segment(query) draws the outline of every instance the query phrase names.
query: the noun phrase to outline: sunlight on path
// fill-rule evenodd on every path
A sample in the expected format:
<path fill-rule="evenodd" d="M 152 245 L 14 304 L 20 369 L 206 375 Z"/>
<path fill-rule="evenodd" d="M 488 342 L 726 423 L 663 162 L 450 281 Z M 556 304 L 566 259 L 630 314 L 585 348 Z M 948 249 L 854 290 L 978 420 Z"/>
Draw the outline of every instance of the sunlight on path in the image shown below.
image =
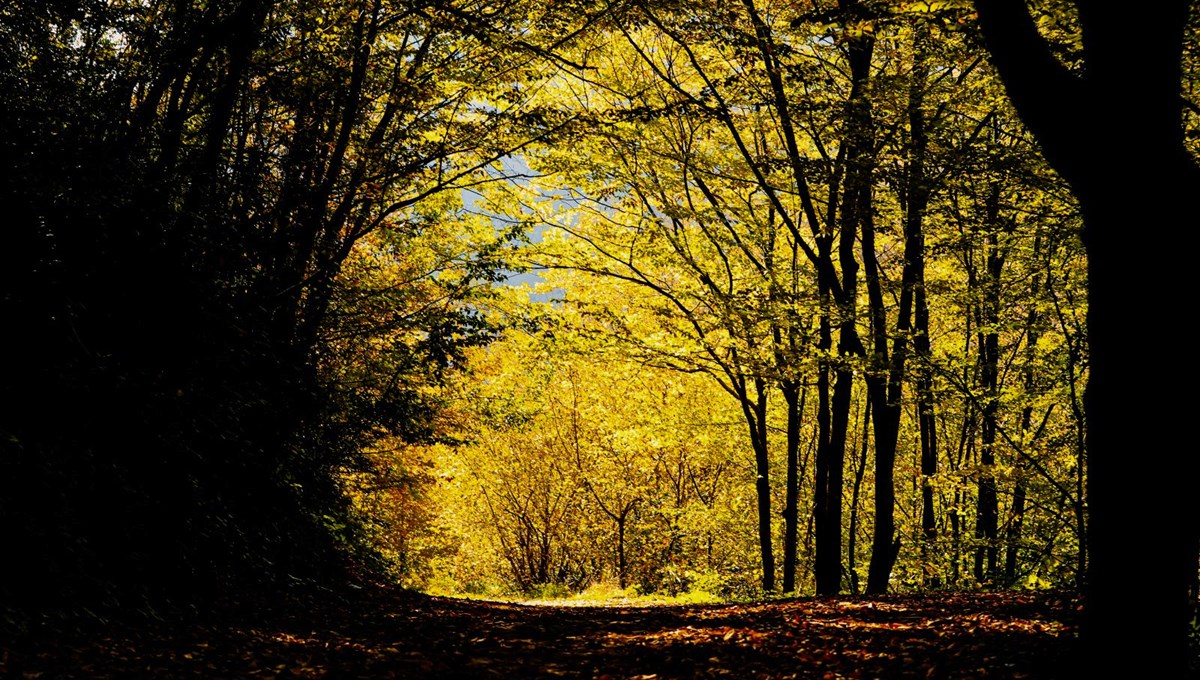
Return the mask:
<path fill-rule="evenodd" d="M 450 599 L 497 605 L 508 605 L 542 607 L 601 608 L 655 608 L 677 606 L 682 607 L 689 606 L 726 604 L 716 600 L 690 601 L 673 600 L 666 598 L 640 598 L 620 597 L 592 599 L 575 599 L 571 598 L 557 599 L 499 600 L 453 597 Z"/>

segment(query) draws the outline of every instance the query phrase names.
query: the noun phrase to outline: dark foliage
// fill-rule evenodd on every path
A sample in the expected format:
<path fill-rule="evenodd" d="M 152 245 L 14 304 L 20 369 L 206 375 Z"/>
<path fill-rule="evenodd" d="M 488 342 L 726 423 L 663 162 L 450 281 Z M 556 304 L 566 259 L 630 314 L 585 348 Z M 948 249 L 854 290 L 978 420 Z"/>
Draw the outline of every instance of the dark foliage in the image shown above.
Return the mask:
<path fill-rule="evenodd" d="M 281 76 L 282 42 L 305 19 L 264 0 L 160 7 L 143 3 L 71 3 L 35 0 L 0 7 L 0 199 L 6 212 L 0 239 L 0 311 L 7 348 L 0 358 L 0 512 L 10 576 L 0 584 L 0 601 L 18 609 L 198 607 L 248 588 L 268 590 L 343 576 L 354 535 L 333 473 L 350 465 L 368 437 L 390 430 L 413 439 L 428 435 L 431 407 L 412 389 L 395 389 L 396 374 L 410 376 L 402 385 L 434 379 L 464 345 L 486 341 L 491 329 L 461 306 L 407 320 L 427 330 L 425 342 L 393 351 L 389 390 L 342 384 L 321 372 L 320 355 L 338 293 L 336 277 L 354 242 L 370 229 L 360 191 L 368 175 L 323 152 L 362 123 L 363 77 L 352 58 L 369 47 L 367 4 L 346 14 L 342 44 L 289 79 Z M 264 141 L 270 115 L 305 128 Z M 498 260 L 479 257 L 477 278 L 491 277 Z M 429 159 L 417 149 L 405 170 L 416 173 Z"/>

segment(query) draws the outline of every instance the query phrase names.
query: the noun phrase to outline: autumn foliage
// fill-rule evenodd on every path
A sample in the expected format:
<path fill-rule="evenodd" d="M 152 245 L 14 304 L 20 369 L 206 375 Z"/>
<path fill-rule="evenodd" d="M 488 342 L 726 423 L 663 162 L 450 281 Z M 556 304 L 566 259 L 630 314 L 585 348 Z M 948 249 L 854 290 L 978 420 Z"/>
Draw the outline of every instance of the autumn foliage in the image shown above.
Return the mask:
<path fill-rule="evenodd" d="M 1184 351 L 1190 249 L 1157 232 L 1186 218 L 1197 178 L 1194 3 L 1169 2 L 1143 51 L 1108 6 L 1064 1 L 892 2 L 887 0 L 692 2 L 310 0 L 24 2 L 0 6 L 0 313 L 8 346 L 0 356 L 0 520 L 13 573 L 0 583 L 0 623 L 22 641 L 0 659 L 32 673 L 75 671 L 320 674 L 344 664 L 371 674 L 593 671 L 593 675 L 720 674 L 738 667 L 769 676 L 1054 677 L 1054 649 L 1073 649 L 1077 605 L 1098 667 L 1111 661 L 1126 585 L 1145 589 L 1137 637 L 1169 673 L 1180 671 L 1197 610 L 1197 533 L 1178 441 L 1188 441 L 1186 399 L 1167 398 L 1191 379 Z M 589 614 L 419 597 L 401 588 L 445 596 L 674 602 L 688 608 Z M 146 632 L 147 620 L 202 623 L 206 640 Z M 64 639 L 69 661 L 38 646 L 41 627 Z M 530 667 L 519 654 L 544 645 L 549 652 Z M 558 639 L 595 634 L 603 641 L 556 645 Z M 412 629 L 386 641 L 392 617 Z"/>

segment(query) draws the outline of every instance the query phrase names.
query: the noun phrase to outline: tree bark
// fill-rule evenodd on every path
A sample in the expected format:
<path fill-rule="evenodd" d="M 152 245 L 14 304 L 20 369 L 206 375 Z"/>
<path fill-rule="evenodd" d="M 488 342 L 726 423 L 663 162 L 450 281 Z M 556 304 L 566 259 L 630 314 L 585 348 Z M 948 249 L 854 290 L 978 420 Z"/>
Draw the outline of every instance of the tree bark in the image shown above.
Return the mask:
<path fill-rule="evenodd" d="M 835 549 L 838 543 L 828 544 L 829 537 L 824 528 L 829 524 L 831 485 L 830 480 L 832 464 L 832 387 L 831 383 L 832 363 L 828 356 L 832 347 L 832 338 L 829 288 L 825 281 L 825 276 L 819 275 L 822 309 L 818 324 L 818 352 L 819 360 L 817 385 L 818 397 L 818 412 L 817 416 L 818 436 L 814 475 L 813 526 L 813 570 L 817 595 L 824 594 L 830 587 L 836 593 L 836 582 L 828 573 L 840 571 Z M 822 252 L 828 249 L 824 239 L 818 241 Z"/>
<path fill-rule="evenodd" d="M 762 567 L 761 584 L 764 592 L 772 592 L 775 588 L 775 579 L 771 520 L 771 506 L 766 415 L 767 415 L 768 391 L 765 381 L 761 378 L 754 378 L 755 396 L 753 402 L 748 397 L 741 400 L 744 416 L 749 428 L 755 456 L 757 509 L 758 513 L 758 532 L 761 563 Z"/>
<path fill-rule="evenodd" d="M 818 465 L 824 464 L 824 487 L 820 497 L 825 507 L 817 518 L 815 578 L 817 595 L 832 595 L 841 592 L 842 572 L 842 526 L 845 453 L 854 376 L 850 358 L 864 356 L 864 348 L 857 332 L 856 311 L 859 266 L 855 254 L 855 241 L 871 203 L 873 147 L 870 131 L 871 115 L 866 90 L 869 79 L 874 40 L 868 33 L 850 37 L 848 51 L 851 79 L 851 90 L 847 105 L 847 128 L 844 142 L 848 148 L 846 156 L 846 177 L 843 196 L 838 244 L 838 260 L 841 271 L 840 295 L 836 296 L 839 335 L 836 355 L 832 360 L 835 379 L 830 400 L 829 439 L 822 442 L 825 456 L 818 456 Z"/>
<path fill-rule="evenodd" d="M 982 282 L 982 304 L 978 307 L 979 349 L 980 376 L 984 397 L 981 413 L 979 478 L 978 485 L 975 538 L 977 542 L 974 563 L 974 575 L 977 583 L 995 585 L 997 578 L 998 556 L 998 492 L 995 471 L 995 453 L 998 423 L 999 393 L 999 331 L 1000 281 L 1004 263 L 999 244 L 1000 219 L 999 209 L 1000 189 L 998 184 L 993 183 L 986 204 L 985 276 Z"/>
<path fill-rule="evenodd" d="M 1072 74 L 1058 62 L 1040 36 L 1025 4 L 1017 0 L 975 0 L 986 43 L 1017 111 L 1040 143 L 1048 161 L 1069 182 L 1082 208 L 1089 281 L 1088 324 L 1090 376 L 1084 399 L 1088 425 L 1087 468 L 1089 565 L 1083 633 L 1092 670 L 1109 676 L 1184 677 L 1188 662 L 1188 585 L 1196 571 L 1197 519 L 1190 498 L 1192 477 L 1176 468 L 1194 466 L 1194 450 L 1180 451 L 1180 444 L 1192 440 L 1186 402 L 1169 396 L 1179 386 L 1195 383 L 1195 362 L 1186 361 L 1169 369 L 1145 364 L 1145 355 L 1132 349 L 1146 346 L 1145 323 L 1161 324 L 1190 305 L 1193 246 L 1169 240 L 1191 234 L 1197 226 L 1192 197 L 1200 186 L 1200 170 L 1183 143 L 1181 91 L 1183 37 L 1192 3 L 1182 0 L 1157 3 L 1152 16 L 1138 22 L 1137 41 L 1131 41 L 1129 8 L 1119 4 L 1077 3 L 1083 38 L 1085 75 Z M 1160 457 L 1172 469 L 1152 482 L 1130 477 L 1127 460 Z M 1167 517 L 1179 522 L 1178 529 L 1162 538 L 1147 529 Z M 1128 306 L 1133 285 L 1145 287 L 1136 307 Z M 1141 254 L 1142 233 L 1152 240 L 1153 253 Z M 1120 148 L 1120 173 L 1114 165 L 1113 148 Z"/>
<path fill-rule="evenodd" d="M 852 594 L 856 595 L 860 594 L 860 586 L 856 568 L 856 559 L 858 524 L 858 513 L 862 482 L 865 476 L 865 468 L 868 460 L 871 416 L 871 401 L 868 397 L 865 401 L 862 419 L 861 440 L 859 444 L 858 463 L 854 470 L 854 478 L 850 505 L 851 513 L 848 535 L 847 560 Z"/>
<path fill-rule="evenodd" d="M 787 406 L 786 457 L 786 481 L 784 519 L 785 524 L 783 548 L 784 554 L 783 593 L 791 593 L 796 591 L 796 572 L 799 510 L 799 457 L 800 431 L 804 401 L 798 385 L 795 381 L 786 381 L 780 386 Z"/>
<path fill-rule="evenodd" d="M 1005 541 L 1006 547 L 1004 570 L 1004 584 L 1012 588 L 1016 583 L 1027 491 L 1023 475 L 1023 466 L 1018 466 Z M 1035 274 L 1030 284 L 1030 308 L 1026 317 L 1026 341 L 1024 375 L 1024 387 L 1027 399 L 1031 399 L 1037 387 L 1035 364 L 1037 357 L 1037 345 L 1040 337 L 1041 323 L 1037 302 L 1043 293 L 1040 274 Z M 1021 421 L 1022 442 L 1027 446 L 1036 435 L 1031 432 L 1033 409 L 1032 403 L 1028 403 L 1022 408 Z M 1041 253 L 1041 241 L 1035 237 L 1033 248 L 1033 260 L 1038 260 Z"/>
<path fill-rule="evenodd" d="M 922 24 L 914 35 L 914 60 L 908 110 L 911 141 L 909 145 L 907 183 L 904 209 L 906 250 L 912 242 L 912 255 L 906 258 L 906 265 L 911 266 L 914 315 L 912 332 L 913 352 L 916 363 L 916 389 L 921 456 L 922 514 L 921 547 L 920 552 L 925 586 L 938 587 L 940 580 L 936 571 L 931 569 L 929 551 L 937 538 L 936 509 L 934 503 L 933 479 L 937 472 L 937 444 L 933 394 L 931 342 L 929 336 L 929 310 L 925 287 L 925 268 L 924 219 L 932 189 L 925 167 L 928 143 L 924 105 L 928 73 L 926 57 L 928 29 Z"/>
<path fill-rule="evenodd" d="M 618 535 L 618 575 L 619 589 L 624 590 L 627 586 L 627 573 L 625 543 L 626 523 L 628 515 L 628 510 L 621 513 L 617 521 Z"/>
<path fill-rule="evenodd" d="M 925 348 L 928 352 L 928 311 L 924 304 L 924 245 L 923 222 L 931 190 L 925 172 L 925 158 L 928 142 L 923 108 L 927 68 L 925 61 L 928 35 L 925 25 L 918 25 L 913 32 L 914 52 L 909 95 L 909 129 L 911 138 L 908 153 L 906 184 L 903 191 L 905 255 L 901 278 L 901 292 L 893 336 L 889 341 L 879 265 L 875 253 L 873 220 L 868 217 L 863 223 L 862 244 L 872 322 L 874 372 L 868 372 L 867 383 L 875 414 L 875 524 L 867 591 L 873 595 L 887 592 L 892 568 L 899 550 L 899 540 L 895 535 L 894 508 L 895 504 L 894 473 L 902 410 L 903 389 L 910 341 L 915 341 L 913 334 L 913 305 L 919 291 L 923 314 Z"/>

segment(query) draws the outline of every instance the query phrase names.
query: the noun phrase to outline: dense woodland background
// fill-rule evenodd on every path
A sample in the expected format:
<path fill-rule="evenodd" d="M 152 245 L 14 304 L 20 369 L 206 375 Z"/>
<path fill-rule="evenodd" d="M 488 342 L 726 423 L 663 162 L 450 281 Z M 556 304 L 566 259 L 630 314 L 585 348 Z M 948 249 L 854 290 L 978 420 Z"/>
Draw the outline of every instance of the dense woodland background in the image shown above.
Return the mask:
<path fill-rule="evenodd" d="M 1076 78 L 1094 94 L 1111 82 L 1113 27 L 1062 1 L 1029 2 L 1031 23 L 1013 23 L 1009 4 L 965 2 L 523 2 L 33 0 L 0 6 L 0 197 L 7 225 L 0 237 L 0 315 L 9 330 L 0 373 L 0 515 L 13 574 L 0 587 L 8 612 L 120 610 L 183 613 L 250 593 L 384 577 L 433 592 L 546 595 L 603 587 L 692 598 L 1087 586 L 1119 568 L 1091 566 L 1091 539 L 1115 547 L 1149 517 L 1179 533 L 1165 549 L 1138 544 L 1121 579 L 1173 599 L 1166 625 L 1182 640 L 1184 604 L 1195 623 L 1197 531 L 1182 481 L 1163 480 L 1162 492 L 1128 490 L 1129 514 L 1093 526 L 1091 465 L 1184 479 L 1195 446 L 1167 455 L 1161 446 L 1179 426 L 1159 402 L 1174 364 L 1165 340 L 1186 289 L 1166 225 L 1195 174 L 1197 42 L 1187 2 L 1158 18 L 1151 57 L 1174 60 L 1159 110 L 1168 129 L 1128 127 L 1064 152 L 1034 108 L 1015 109 L 1007 97 L 1022 60 L 1005 62 L 1004 36 L 1035 38 L 1055 77 Z M 1092 374 L 1088 281 L 1122 269 L 1117 254 L 1138 260 L 1133 301 L 1103 304 L 1146 338 L 1105 354 L 1124 376 L 1150 374 L 1134 392 L 1083 399 Z M 1137 428 L 1167 423 L 1139 449 L 1093 451 L 1097 412 L 1114 428 L 1124 400 Z M 1152 192 L 1160 203 L 1117 245 L 1096 235 L 1125 181 L 1134 205 Z M 1118 123 L 1160 79 L 1148 78 L 1108 113 L 1066 110 L 1080 132 Z M 1162 556 L 1164 589 L 1149 586 Z M 1089 184 L 1087 168 L 1117 177 Z"/>

